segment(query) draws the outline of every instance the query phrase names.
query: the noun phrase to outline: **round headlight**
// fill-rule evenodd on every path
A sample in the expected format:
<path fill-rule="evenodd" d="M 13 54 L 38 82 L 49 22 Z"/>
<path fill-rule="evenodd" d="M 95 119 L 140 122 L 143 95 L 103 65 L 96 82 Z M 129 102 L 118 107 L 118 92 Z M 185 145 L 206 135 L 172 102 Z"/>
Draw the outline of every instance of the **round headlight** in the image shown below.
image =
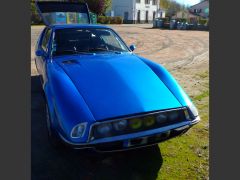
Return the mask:
<path fill-rule="evenodd" d="M 167 120 L 167 115 L 164 113 L 160 113 L 162 114 L 159 114 L 156 118 L 157 123 L 165 123 Z"/>
<path fill-rule="evenodd" d="M 144 125 L 148 127 L 154 125 L 155 121 L 155 117 L 153 116 L 146 116 L 148 117 L 144 117 Z"/>
<path fill-rule="evenodd" d="M 86 128 L 86 123 L 82 123 L 77 125 L 72 129 L 71 133 L 71 137 L 74 138 L 79 138 L 83 136 Z"/>
<path fill-rule="evenodd" d="M 170 121 L 174 121 L 178 120 L 179 115 L 177 111 L 173 111 L 169 113 L 169 119 Z"/>
<path fill-rule="evenodd" d="M 127 120 L 123 119 L 125 120 L 121 120 L 113 123 L 113 126 L 115 130 L 119 131 L 123 131 L 127 126 Z"/>
<path fill-rule="evenodd" d="M 102 124 L 97 127 L 97 132 L 101 135 L 107 136 L 107 135 L 111 134 L 112 126 L 110 123 L 105 123 L 107 124 Z"/>
<path fill-rule="evenodd" d="M 136 118 L 132 119 L 131 119 L 129 123 L 130 123 L 130 127 L 133 129 L 139 129 L 142 125 L 142 121 L 140 119 Z"/>

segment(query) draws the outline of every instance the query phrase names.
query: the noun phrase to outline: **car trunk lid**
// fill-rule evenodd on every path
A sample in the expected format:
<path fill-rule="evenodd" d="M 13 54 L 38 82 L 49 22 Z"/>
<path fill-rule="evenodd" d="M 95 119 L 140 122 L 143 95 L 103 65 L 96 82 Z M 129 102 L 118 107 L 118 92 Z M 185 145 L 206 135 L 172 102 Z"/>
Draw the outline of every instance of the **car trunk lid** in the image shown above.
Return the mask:
<path fill-rule="evenodd" d="M 88 7 L 86 3 L 73 2 L 57 1 L 36 1 L 36 6 L 39 13 L 44 22 L 47 26 L 55 24 L 90 24 L 90 19 Z"/>

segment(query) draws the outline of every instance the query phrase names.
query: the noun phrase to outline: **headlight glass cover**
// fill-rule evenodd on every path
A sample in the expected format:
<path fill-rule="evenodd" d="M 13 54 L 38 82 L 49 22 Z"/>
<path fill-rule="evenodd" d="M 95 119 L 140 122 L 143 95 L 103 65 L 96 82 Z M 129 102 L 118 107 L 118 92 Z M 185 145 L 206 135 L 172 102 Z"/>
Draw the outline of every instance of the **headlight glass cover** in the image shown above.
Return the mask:
<path fill-rule="evenodd" d="M 91 129 L 90 135 L 90 139 L 92 140 L 102 138 L 110 137 L 127 134 L 143 131 L 147 130 L 154 129 L 181 122 L 191 120 L 188 114 L 186 114 L 187 108 L 178 108 L 180 109 L 175 109 L 150 113 L 145 115 L 141 115 L 133 117 L 125 118 L 121 119 L 102 122 L 99 122 L 93 125 Z"/>
<path fill-rule="evenodd" d="M 97 133 L 101 135 L 102 136 L 107 136 L 111 134 L 112 128 L 112 124 L 108 123 L 106 123 L 99 125 L 97 128 Z"/>
<path fill-rule="evenodd" d="M 87 124 L 86 121 L 85 123 L 81 123 L 73 127 L 72 131 L 71 132 L 71 137 L 74 138 L 79 138 L 83 137 Z"/>
<path fill-rule="evenodd" d="M 117 121 L 113 123 L 113 126 L 116 131 L 121 131 L 125 130 L 128 124 L 127 120 L 123 119 L 124 120 Z"/>

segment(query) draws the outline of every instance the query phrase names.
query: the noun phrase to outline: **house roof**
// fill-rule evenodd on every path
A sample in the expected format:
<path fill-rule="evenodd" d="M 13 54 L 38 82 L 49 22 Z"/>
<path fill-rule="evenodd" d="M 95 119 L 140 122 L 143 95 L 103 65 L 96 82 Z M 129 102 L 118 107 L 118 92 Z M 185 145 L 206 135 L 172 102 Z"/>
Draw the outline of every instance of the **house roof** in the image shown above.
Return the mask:
<path fill-rule="evenodd" d="M 190 8 L 191 8 L 195 6 L 206 2 L 209 2 L 209 0 L 206 0 L 202 1 L 194 5 L 190 6 Z"/>

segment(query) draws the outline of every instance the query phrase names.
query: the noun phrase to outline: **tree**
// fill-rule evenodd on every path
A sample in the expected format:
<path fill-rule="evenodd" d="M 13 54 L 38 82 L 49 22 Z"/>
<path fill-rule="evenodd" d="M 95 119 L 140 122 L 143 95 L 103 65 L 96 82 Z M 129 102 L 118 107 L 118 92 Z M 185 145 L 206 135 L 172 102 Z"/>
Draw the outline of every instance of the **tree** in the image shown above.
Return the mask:
<path fill-rule="evenodd" d="M 164 9 L 165 11 L 166 9 L 166 16 L 169 16 L 170 17 L 174 15 L 179 11 L 186 10 L 186 9 L 185 5 L 179 3 L 174 0 L 160 0 L 160 8 Z"/>
<path fill-rule="evenodd" d="M 112 1 L 113 0 L 105 0 L 104 9 L 104 13 L 111 7 Z"/>
<path fill-rule="evenodd" d="M 42 19 L 40 17 L 38 13 L 34 2 L 31 2 L 31 23 L 34 24 L 41 24 L 42 23 Z"/>
<path fill-rule="evenodd" d="M 170 6 L 170 0 L 160 0 L 160 7 L 163 9 L 167 10 Z"/>
<path fill-rule="evenodd" d="M 90 10 L 91 11 L 97 14 L 97 15 L 101 15 L 105 14 L 105 13 L 111 5 L 112 1 L 110 0 L 77 0 L 81 2 L 85 2 L 87 3 Z M 73 1 L 75 0 L 71 0 Z"/>

